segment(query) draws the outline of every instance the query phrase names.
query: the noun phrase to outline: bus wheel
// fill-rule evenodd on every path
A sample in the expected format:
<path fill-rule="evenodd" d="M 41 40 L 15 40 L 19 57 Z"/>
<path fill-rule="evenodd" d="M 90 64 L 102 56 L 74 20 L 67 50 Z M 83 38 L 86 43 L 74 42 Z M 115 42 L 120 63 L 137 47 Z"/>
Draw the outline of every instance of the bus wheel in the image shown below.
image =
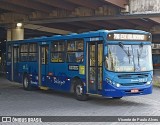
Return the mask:
<path fill-rule="evenodd" d="M 26 74 L 23 79 L 23 86 L 24 90 L 29 90 L 27 91 L 31 90 L 31 85 L 28 77 L 27 76 Z"/>
<path fill-rule="evenodd" d="M 83 84 L 79 81 L 78 80 L 74 87 L 74 94 L 77 100 L 84 101 L 88 100 L 88 96 L 89 95 L 85 94 L 84 95 Z"/>

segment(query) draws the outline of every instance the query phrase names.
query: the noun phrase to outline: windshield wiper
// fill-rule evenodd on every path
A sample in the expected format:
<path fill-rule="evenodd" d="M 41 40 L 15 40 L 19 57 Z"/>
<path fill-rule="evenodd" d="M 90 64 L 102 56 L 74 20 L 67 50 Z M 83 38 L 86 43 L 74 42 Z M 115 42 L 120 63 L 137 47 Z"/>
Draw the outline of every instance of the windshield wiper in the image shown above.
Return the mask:
<path fill-rule="evenodd" d="M 138 52 L 137 53 L 140 59 L 142 57 L 143 58 L 147 56 L 146 54 L 144 57 L 142 56 L 143 52 L 143 44 L 142 42 L 139 46 L 139 50 L 137 49 Z"/>
<path fill-rule="evenodd" d="M 137 56 L 138 62 L 138 66 L 140 66 L 140 58 L 142 54 L 143 48 L 143 44 L 142 42 L 139 46 L 140 50 L 138 48 L 137 51 Z"/>
<path fill-rule="evenodd" d="M 129 51 L 129 47 L 128 46 L 128 51 L 126 50 L 123 44 L 124 43 L 119 42 L 119 45 L 126 54 L 128 56 L 129 60 L 129 65 L 130 63 L 130 59 L 131 55 Z"/>

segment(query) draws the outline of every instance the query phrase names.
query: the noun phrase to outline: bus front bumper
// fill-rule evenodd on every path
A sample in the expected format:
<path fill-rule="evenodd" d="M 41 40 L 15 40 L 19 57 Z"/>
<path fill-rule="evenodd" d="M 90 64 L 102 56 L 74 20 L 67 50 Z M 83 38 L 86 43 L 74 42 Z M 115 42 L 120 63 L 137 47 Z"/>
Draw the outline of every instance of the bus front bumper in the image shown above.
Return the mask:
<path fill-rule="evenodd" d="M 152 92 L 152 84 L 150 85 L 134 86 L 120 87 L 116 87 L 111 85 L 107 83 L 103 86 L 104 88 L 102 94 L 102 96 L 111 97 L 116 97 L 131 96 L 135 96 L 142 95 L 151 94 Z"/>

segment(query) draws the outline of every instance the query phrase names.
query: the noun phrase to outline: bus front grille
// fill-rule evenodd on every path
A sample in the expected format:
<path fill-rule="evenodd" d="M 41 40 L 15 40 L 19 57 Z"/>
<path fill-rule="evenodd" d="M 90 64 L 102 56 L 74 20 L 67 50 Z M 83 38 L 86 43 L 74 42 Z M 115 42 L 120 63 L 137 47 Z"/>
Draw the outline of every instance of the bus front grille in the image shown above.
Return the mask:
<path fill-rule="evenodd" d="M 146 83 L 144 82 L 140 83 L 120 83 L 122 87 L 123 86 L 131 86 L 140 85 L 144 85 Z"/>

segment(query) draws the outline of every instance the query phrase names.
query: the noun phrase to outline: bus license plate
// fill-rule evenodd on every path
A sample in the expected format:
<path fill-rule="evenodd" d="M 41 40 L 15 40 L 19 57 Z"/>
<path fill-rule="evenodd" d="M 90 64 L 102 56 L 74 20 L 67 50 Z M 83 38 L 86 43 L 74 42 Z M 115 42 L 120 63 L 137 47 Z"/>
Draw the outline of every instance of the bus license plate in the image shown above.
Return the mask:
<path fill-rule="evenodd" d="M 136 93 L 140 91 L 138 89 L 134 89 L 130 91 L 132 92 L 130 93 Z"/>

